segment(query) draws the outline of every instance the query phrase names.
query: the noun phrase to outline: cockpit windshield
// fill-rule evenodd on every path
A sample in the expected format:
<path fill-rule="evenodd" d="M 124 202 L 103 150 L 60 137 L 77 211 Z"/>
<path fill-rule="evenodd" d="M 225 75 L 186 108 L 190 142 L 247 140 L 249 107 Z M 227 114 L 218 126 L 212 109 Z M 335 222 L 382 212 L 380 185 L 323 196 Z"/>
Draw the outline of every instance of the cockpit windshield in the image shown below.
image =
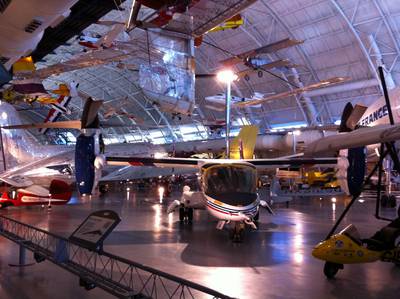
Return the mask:
<path fill-rule="evenodd" d="M 256 168 L 250 165 L 236 164 L 221 164 L 217 165 L 214 165 L 207 168 L 203 177 L 203 188 L 205 193 L 210 196 L 219 200 L 224 201 L 223 198 L 227 196 L 232 198 L 238 195 L 242 198 L 249 197 L 249 200 L 254 200 L 254 194 L 256 197 Z"/>
<path fill-rule="evenodd" d="M 360 243 L 361 243 L 361 238 L 359 233 L 356 227 L 352 224 L 350 224 L 339 233 L 347 236 L 355 241 L 355 242 Z"/>

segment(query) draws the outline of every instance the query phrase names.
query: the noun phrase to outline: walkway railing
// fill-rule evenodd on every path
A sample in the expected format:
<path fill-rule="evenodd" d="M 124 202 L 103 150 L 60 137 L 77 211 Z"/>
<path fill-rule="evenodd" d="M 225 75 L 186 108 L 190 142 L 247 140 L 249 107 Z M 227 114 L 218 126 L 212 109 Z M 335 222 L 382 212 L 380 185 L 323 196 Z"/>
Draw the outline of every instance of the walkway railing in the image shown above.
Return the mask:
<path fill-rule="evenodd" d="M 46 231 L 4 216 L 0 216 L 0 235 L 20 245 L 20 264 L 25 263 L 25 249 L 32 251 L 37 262 L 47 260 L 78 276 L 80 285 L 88 290 L 98 286 L 107 292 L 120 298 L 218 298 L 229 299 L 230 297 L 203 286 L 181 278 L 106 252 L 91 251 L 73 243 L 68 239 Z"/>

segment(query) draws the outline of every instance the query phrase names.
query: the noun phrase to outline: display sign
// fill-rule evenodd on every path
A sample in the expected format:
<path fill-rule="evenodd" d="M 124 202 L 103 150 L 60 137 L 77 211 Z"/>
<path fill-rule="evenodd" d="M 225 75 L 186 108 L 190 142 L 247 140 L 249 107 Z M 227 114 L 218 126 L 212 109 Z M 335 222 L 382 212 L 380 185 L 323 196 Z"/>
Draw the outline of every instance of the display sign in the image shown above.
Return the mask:
<path fill-rule="evenodd" d="M 93 250 L 101 250 L 102 248 L 103 242 L 105 239 L 111 232 L 121 220 L 118 214 L 111 210 L 103 210 L 101 211 L 94 212 L 88 216 L 85 220 L 72 234 L 69 239 L 73 242 L 83 247 Z"/>

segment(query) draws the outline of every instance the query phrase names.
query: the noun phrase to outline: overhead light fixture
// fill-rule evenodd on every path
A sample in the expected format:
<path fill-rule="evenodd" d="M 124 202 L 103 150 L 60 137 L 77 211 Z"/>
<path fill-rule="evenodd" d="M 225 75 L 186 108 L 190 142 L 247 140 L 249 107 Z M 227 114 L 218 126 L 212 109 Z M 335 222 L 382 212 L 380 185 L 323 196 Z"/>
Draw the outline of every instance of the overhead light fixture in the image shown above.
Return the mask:
<path fill-rule="evenodd" d="M 302 133 L 301 132 L 300 130 L 297 130 L 293 131 L 293 134 L 297 136 L 298 136 Z"/>
<path fill-rule="evenodd" d="M 232 70 L 228 69 L 227 70 L 223 70 L 217 73 L 217 80 L 222 83 L 229 83 L 234 81 L 238 79 L 238 77 Z"/>

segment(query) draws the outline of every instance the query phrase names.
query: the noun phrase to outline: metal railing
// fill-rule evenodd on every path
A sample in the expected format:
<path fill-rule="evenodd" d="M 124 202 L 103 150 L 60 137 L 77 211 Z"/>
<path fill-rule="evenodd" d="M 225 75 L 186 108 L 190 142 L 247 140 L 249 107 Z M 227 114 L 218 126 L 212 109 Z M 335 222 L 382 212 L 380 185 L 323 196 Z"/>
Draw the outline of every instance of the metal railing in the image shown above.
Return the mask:
<path fill-rule="evenodd" d="M 37 262 L 48 260 L 70 272 L 78 276 L 80 280 L 80 285 L 89 290 L 98 286 L 107 292 L 120 298 L 220 298 L 227 299 L 232 298 L 211 289 L 184 279 L 103 251 L 92 251 L 73 243 L 68 239 L 7 217 L 0 215 L 0 235 L 20 245 L 20 263 L 25 262 L 24 253 L 25 248 L 32 251 Z"/>

